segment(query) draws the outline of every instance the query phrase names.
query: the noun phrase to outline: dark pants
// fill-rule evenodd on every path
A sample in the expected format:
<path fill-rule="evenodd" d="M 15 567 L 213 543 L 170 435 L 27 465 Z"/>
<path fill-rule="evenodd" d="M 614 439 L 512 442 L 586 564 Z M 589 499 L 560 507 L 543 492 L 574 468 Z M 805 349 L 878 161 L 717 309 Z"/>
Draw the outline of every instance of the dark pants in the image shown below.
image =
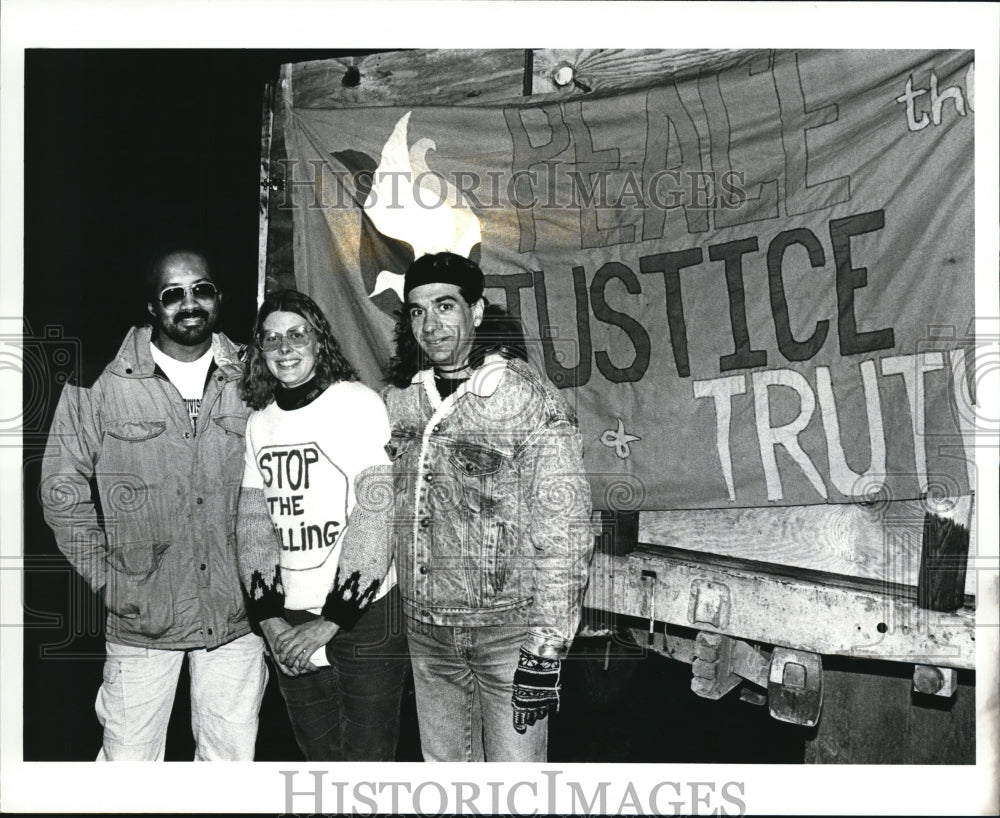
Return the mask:
<path fill-rule="evenodd" d="M 350 632 L 339 632 L 326 648 L 331 665 L 300 677 L 289 677 L 279 671 L 277 675 L 297 743 L 307 761 L 394 761 L 399 735 L 401 697 L 409 662 L 398 592 L 394 589 L 371 606 Z"/>

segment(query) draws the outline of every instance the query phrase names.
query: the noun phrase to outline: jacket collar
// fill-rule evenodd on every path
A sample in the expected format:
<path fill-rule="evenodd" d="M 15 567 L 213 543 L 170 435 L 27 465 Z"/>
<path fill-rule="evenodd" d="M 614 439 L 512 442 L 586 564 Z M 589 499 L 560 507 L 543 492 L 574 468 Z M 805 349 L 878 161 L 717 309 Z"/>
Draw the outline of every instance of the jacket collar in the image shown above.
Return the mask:
<path fill-rule="evenodd" d="M 150 349 L 152 326 L 131 327 L 109 368 L 113 374 L 123 377 L 137 378 L 153 376 L 156 367 Z M 242 347 L 235 344 L 222 333 L 213 333 L 211 348 L 214 362 L 228 382 L 240 378 L 243 371 L 241 360 Z"/>
<path fill-rule="evenodd" d="M 501 355 L 493 353 L 486 356 L 481 366 L 474 370 L 472 374 L 447 400 L 456 401 L 462 396 L 469 393 L 478 397 L 485 398 L 492 396 L 496 390 L 507 368 L 507 361 Z M 425 393 L 435 409 L 443 403 L 434 381 L 434 371 L 432 367 L 417 372 L 412 379 L 411 384 L 422 384 Z"/>

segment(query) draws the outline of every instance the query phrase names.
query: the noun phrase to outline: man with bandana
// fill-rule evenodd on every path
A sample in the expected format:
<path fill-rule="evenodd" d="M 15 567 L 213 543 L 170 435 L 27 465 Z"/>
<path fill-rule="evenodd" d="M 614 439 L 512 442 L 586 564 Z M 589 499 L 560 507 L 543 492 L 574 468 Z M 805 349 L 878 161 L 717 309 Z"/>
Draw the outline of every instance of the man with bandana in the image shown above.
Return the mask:
<path fill-rule="evenodd" d="M 390 547 L 381 551 L 395 558 L 406 620 L 423 757 L 428 761 L 546 761 L 548 714 L 558 708 L 562 665 L 578 627 L 594 542 L 589 484 L 583 467 L 582 442 L 575 415 L 563 397 L 526 359 L 524 338 L 517 323 L 483 298 L 484 274 L 477 264 L 457 253 L 425 254 L 408 267 L 404 284 L 404 308 L 396 329 L 396 348 L 385 398 L 391 427 L 392 490 L 380 492 L 362 485 L 352 523 L 357 537 L 369 519 L 374 532 L 386 496 L 392 497 Z M 350 566 L 361 550 L 342 556 L 335 587 L 347 601 L 365 598 L 355 591 L 385 573 L 383 564 Z"/>

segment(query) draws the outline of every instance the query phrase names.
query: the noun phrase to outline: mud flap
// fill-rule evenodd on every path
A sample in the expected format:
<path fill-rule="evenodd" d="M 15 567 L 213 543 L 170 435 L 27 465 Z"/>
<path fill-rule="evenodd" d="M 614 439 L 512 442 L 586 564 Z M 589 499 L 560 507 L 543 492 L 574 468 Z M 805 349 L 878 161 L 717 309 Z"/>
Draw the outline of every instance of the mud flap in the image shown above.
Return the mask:
<path fill-rule="evenodd" d="M 822 705 L 822 664 L 820 655 L 776 646 L 771 655 L 768 683 L 768 704 L 771 715 L 778 720 L 809 727 L 815 726 L 818 722 Z"/>

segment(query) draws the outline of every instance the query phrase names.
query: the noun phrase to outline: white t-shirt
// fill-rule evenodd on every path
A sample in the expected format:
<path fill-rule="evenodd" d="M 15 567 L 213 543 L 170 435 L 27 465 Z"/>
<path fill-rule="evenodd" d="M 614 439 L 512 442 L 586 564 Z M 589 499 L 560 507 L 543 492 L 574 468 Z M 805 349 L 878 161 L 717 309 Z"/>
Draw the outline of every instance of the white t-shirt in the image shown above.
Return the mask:
<path fill-rule="evenodd" d="M 198 419 L 207 375 L 213 359 L 212 349 L 210 348 L 196 360 L 191 362 L 180 361 L 171 357 L 158 348 L 155 344 L 151 343 L 150 348 L 154 361 L 178 390 L 185 401 L 187 411 L 193 432 L 198 433 Z"/>
<path fill-rule="evenodd" d="M 198 400 L 202 398 L 208 371 L 213 359 L 211 347 L 199 358 L 191 362 L 185 362 L 172 358 L 157 347 L 154 343 L 150 343 L 150 349 L 154 362 L 159 366 L 181 394 L 185 400 Z"/>
<path fill-rule="evenodd" d="M 369 466 L 390 463 L 384 448 L 391 435 L 386 408 L 377 393 L 359 382 L 338 382 L 328 387 L 318 398 L 300 409 L 282 410 L 275 402 L 251 414 L 247 425 L 245 469 L 242 486 L 263 490 L 273 524 L 283 545 L 279 557 L 286 609 L 320 612 L 334 581 L 342 536 L 355 502 L 354 479 Z M 380 588 L 378 596 L 384 596 L 395 582 L 394 569 Z"/>

